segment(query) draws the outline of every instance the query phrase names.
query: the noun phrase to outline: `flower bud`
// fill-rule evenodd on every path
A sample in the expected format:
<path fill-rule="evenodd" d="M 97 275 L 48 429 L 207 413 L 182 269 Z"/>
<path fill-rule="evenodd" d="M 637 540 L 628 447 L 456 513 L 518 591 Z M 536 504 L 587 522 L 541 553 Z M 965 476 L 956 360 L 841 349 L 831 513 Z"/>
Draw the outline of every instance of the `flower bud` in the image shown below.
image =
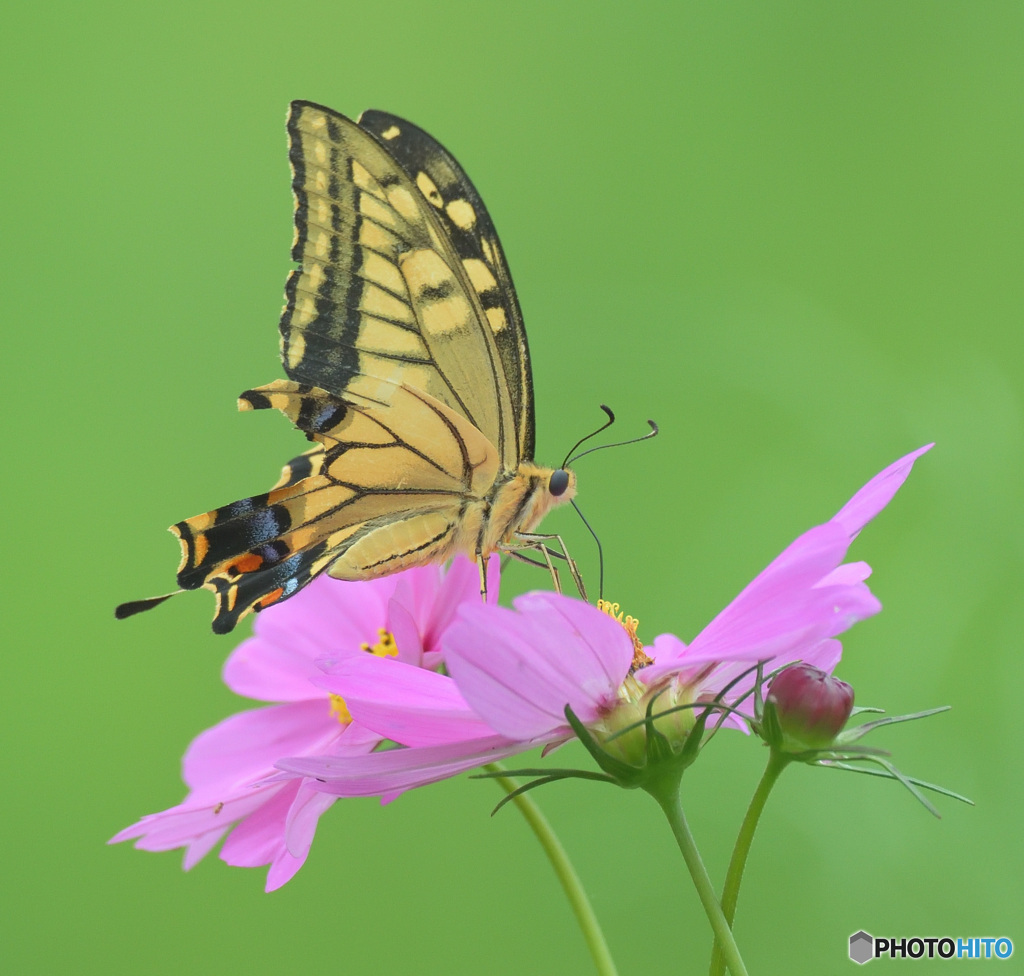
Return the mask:
<path fill-rule="evenodd" d="M 854 705 L 854 692 L 851 686 L 819 669 L 806 664 L 798 664 L 785 668 L 772 680 L 765 704 L 774 707 L 782 742 L 774 743 L 785 752 L 804 752 L 810 750 L 828 748 L 849 719 Z"/>

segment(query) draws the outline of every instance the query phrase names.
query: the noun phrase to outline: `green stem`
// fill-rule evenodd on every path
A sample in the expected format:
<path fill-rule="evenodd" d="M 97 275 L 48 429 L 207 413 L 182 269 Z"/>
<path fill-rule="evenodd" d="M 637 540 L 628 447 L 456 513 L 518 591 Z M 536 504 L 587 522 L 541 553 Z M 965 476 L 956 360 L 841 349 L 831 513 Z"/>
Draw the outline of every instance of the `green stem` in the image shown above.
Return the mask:
<path fill-rule="evenodd" d="M 674 787 L 663 789 L 652 793 L 666 815 L 701 901 L 716 937 L 716 944 L 722 945 L 725 959 L 733 976 L 747 976 L 747 972 L 727 921 L 715 894 L 713 887 L 691 834 L 683 812 L 677 782 Z"/>
<path fill-rule="evenodd" d="M 759 819 L 769 795 L 783 769 L 789 764 L 790 758 L 783 753 L 772 750 L 765 770 L 752 798 L 738 835 L 729 866 L 723 891 L 721 907 L 730 931 L 734 921 L 739 891 L 745 866 Z M 726 961 L 722 943 L 716 938 L 712 954 L 709 976 L 724 976 Z"/>
<path fill-rule="evenodd" d="M 581 882 L 564 849 L 547 820 L 529 795 L 521 793 L 511 801 L 518 809 L 534 833 L 550 862 L 560 882 L 576 918 L 593 960 L 597 971 L 602 976 L 617 976 L 617 971 L 598 921 Z M 513 792 L 520 785 L 509 776 L 500 775 L 493 778 L 507 794 Z M 489 772 L 504 772 L 504 767 L 497 762 L 483 767 Z"/>

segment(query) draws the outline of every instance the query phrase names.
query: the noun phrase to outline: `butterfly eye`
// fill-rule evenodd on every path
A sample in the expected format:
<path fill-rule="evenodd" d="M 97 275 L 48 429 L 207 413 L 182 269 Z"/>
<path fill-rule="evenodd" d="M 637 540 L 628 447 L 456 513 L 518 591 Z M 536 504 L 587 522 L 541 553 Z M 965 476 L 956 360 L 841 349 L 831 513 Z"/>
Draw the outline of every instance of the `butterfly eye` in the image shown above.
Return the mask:
<path fill-rule="evenodd" d="M 557 497 L 561 496 L 566 490 L 569 484 L 569 473 L 563 469 L 559 469 L 553 472 L 549 480 L 549 491 L 552 496 Z"/>

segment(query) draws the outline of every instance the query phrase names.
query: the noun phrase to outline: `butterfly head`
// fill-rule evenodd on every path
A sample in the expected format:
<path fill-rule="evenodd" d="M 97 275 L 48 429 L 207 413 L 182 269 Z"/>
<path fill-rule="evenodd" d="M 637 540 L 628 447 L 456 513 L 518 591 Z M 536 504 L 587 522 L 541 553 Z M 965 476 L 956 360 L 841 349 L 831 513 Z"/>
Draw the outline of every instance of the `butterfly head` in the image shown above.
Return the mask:
<path fill-rule="evenodd" d="M 548 481 L 548 492 L 555 498 L 560 498 L 571 488 L 575 494 L 575 474 L 563 468 L 561 468 L 552 472 Z"/>
<path fill-rule="evenodd" d="M 532 531 L 552 508 L 571 500 L 576 495 L 576 476 L 573 471 L 565 468 L 553 469 L 536 465 L 528 461 L 520 463 L 515 477 L 497 501 L 498 512 L 493 516 L 495 524 L 508 527 L 515 531 Z"/>
<path fill-rule="evenodd" d="M 552 507 L 568 502 L 575 496 L 577 489 L 577 478 L 575 472 L 565 467 L 553 470 L 542 468 L 538 470 L 539 480 L 543 490 L 538 493 L 545 512 Z"/>

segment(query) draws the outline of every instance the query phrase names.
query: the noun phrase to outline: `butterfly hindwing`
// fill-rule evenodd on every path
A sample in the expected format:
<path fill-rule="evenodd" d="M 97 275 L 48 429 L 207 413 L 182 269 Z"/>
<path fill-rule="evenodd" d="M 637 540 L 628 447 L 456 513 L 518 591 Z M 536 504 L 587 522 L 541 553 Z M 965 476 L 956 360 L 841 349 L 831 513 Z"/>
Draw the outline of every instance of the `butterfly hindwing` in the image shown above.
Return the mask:
<path fill-rule="evenodd" d="M 497 345 L 516 423 L 519 460 L 533 458 L 535 437 L 532 381 L 526 335 L 521 312 L 509 269 L 494 225 L 481 197 L 459 163 L 439 142 L 423 130 L 404 119 L 379 110 L 367 110 L 359 118 L 359 125 L 370 132 L 383 144 L 420 190 L 444 228 L 473 285 Z"/>
<path fill-rule="evenodd" d="M 293 485 L 307 477 L 320 473 L 323 467 L 324 449 L 322 444 L 317 444 L 315 447 L 294 458 L 283 467 L 279 479 L 272 488 L 281 488 Z"/>
<path fill-rule="evenodd" d="M 460 518 L 466 496 L 481 496 L 495 480 L 499 464 L 493 446 L 457 413 L 421 391 L 402 386 L 390 391 L 386 403 L 350 404 L 323 390 L 281 380 L 243 394 L 238 404 L 244 409 L 278 408 L 319 445 L 288 464 L 276 488 L 184 521 L 171 528 L 183 547 L 177 582 L 183 589 L 210 588 L 218 595 L 214 630 L 231 630 L 239 618 L 294 593 L 330 565 L 330 574 L 343 579 L 366 579 L 446 557 L 455 551 L 463 527 Z"/>
<path fill-rule="evenodd" d="M 281 326 L 283 364 L 290 379 L 348 398 L 379 400 L 398 384 L 418 388 L 461 414 L 497 447 L 504 466 L 513 468 L 519 460 L 515 413 L 498 346 L 477 292 L 434 209 L 406 172 L 372 135 L 344 116 L 308 102 L 293 102 L 288 124 L 296 206 L 293 258 L 302 265 L 289 277 Z"/>

